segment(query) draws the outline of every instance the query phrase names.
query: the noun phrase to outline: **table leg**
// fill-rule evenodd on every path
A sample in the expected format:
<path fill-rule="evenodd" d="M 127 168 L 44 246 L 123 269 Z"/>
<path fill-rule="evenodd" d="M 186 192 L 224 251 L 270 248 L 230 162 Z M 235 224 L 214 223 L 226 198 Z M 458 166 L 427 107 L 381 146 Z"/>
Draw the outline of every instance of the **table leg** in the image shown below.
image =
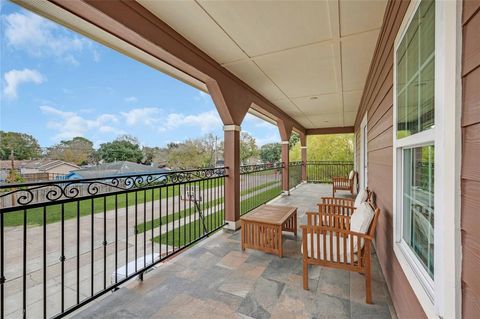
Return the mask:
<path fill-rule="evenodd" d="M 241 250 L 244 251 L 245 251 L 245 237 L 246 239 L 245 232 L 245 224 L 242 220 L 241 223 Z"/>
<path fill-rule="evenodd" d="M 280 225 L 277 229 L 278 229 L 278 239 L 279 255 L 281 257 L 283 257 L 283 249 L 282 232 L 282 228 L 284 228 Z"/>
<path fill-rule="evenodd" d="M 294 236 L 297 237 L 297 211 L 295 211 L 293 215 L 293 224 L 294 232 Z"/>

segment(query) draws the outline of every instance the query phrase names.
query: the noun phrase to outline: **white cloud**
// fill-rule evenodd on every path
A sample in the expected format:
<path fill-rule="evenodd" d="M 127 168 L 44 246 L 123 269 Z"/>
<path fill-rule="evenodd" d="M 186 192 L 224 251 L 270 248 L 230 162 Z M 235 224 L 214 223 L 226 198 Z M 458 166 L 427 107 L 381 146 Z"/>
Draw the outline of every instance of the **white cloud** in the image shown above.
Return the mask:
<path fill-rule="evenodd" d="M 202 133 L 207 133 L 212 131 L 220 126 L 222 126 L 222 122 L 216 110 L 205 112 L 194 115 L 187 115 L 176 113 L 172 113 L 168 115 L 164 125 L 159 128 L 161 132 L 177 128 L 184 125 L 191 126 L 195 126 L 199 127 Z"/>
<path fill-rule="evenodd" d="M 56 119 L 47 122 L 47 127 L 57 131 L 57 133 L 53 138 L 53 140 L 58 141 L 64 139 L 70 139 L 77 136 L 85 136 L 86 133 L 90 131 L 97 130 L 103 133 L 109 133 L 124 134 L 124 131 L 111 125 L 119 122 L 117 116 L 110 114 L 103 114 L 92 119 L 87 119 L 74 112 L 67 111 L 63 111 L 57 108 L 48 105 L 44 105 L 39 107 L 44 114 L 56 117 Z"/>
<path fill-rule="evenodd" d="M 138 102 L 138 98 L 134 96 L 129 96 L 131 97 L 126 97 L 124 100 L 129 103 L 134 103 Z"/>
<path fill-rule="evenodd" d="M 244 119 L 244 123 L 247 122 L 249 122 L 258 128 L 276 128 L 276 126 L 256 116 L 249 113 L 247 113 Z"/>
<path fill-rule="evenodd" d="M 138 108 L 132 109 L 127 112 L 119 112 L 125 118 L 127 125 L 132 126 L 140 124 L 144 125 L 151 126 L 160 121 L 159 114 L 161 113 L 161 109 L 152 107 L 154 108 Z"/>
<path fill-rule="evenodd" d="M 39 71 L 26 68 L 22 70 L 10 70 L 4 74 L 5 85 L 4 90 L 4 95 L 9 98 L 13 99 L 17 97 L 18 89 L 19 86 L 24 83 L 31 83 L 40 84 L 44 82 L 45 78 Z"/>
<path fill-rule="evenodd" d="M 210 95 L 209 94 L 199 90 L 197 95 L 193 98 L 198 101 L 202 101 L 206 104 L 211 104 L 213 102 Z"/>
<path fill-rule="evenodd" d="M 279 143 L 280 141 L 280 136 L 278 132 L 271 132 L 268 134 L 258 137 L 259 134 L 253 134 L 253 133 L 246 130 L 242 130 L 242 132 L 246 132 L 247 133 L 255 138 L 256 143 L 259 147 L 269 143 Z"/>
<path fill-rule="evenodd" d="M 101 58 L 101 57 L 100 53 L 96 50 L 94 48 L 93 53 L 93 58 L 94 62 L 100 62 Z"/>
<path fill-rule="evenodd" d="M 92 48 L 93 42 L 88 39 L 71 34 L 71 32 L 46 19 L 28 11 L 22 11 L 9 14 L 4 16 L 5 26 L 5 31 L 4 33 L 7 44 L 17 50 L 23 50 L 27 52 L 32 56 L 37 57 L 52 56 L 57 58 L 61 61 L 76 65 L 79 63 L 73 54 L 81 52 L 84 48 Z"/>

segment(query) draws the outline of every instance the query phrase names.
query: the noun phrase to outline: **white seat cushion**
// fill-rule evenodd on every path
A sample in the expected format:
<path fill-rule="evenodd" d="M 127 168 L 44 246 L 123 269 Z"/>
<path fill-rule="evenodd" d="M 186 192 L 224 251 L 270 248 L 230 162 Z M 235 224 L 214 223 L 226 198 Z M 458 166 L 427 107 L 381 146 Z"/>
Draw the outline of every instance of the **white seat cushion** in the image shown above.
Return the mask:
<path fill-rule="evenodd" d="M 368 195 L 367 191 L 364 189 L 358 193 L 354 202 L 354 207 L 356 207 L 356 208 L 362 203 L 367 201 Z"/>
<path fill-rule="evenodd" d="M 339 249 L 339 253 L 337 257 L 337 240 L 336 236 L 332 235 L 332 255 L 330 255 L 330 234 L 325 235 L 326 247 L 326 255 L 324 252 L 324 245 L 323 247 L 324 236 L 313 233 L 314 234 L 307 233 L 307 243 L 308 257 L 311 258 L 329 261 L 347 263 L 351 263 L 350 244 L 350 240 L 349 236 L 346 240 L 346 253 L 347 255 L 345 259 L 344 252 L 345 254 L 344 245 L 344 239 L 343 237 L 338 240 Z M 354 253 L 354 261 L 358 261 L 358 257 L 356 253 Z M 313 235 L 313 248 L 311 242 L 311 235 Z M 303 255 L 303 244 L 301 250 Z M 319 247 L 320 252 L 318 252 L 317 246 Z M 313 258 L 312 255 L 312 250 L 313 252 Z M 316 241 L 319 240 L 319 243 Z"/>

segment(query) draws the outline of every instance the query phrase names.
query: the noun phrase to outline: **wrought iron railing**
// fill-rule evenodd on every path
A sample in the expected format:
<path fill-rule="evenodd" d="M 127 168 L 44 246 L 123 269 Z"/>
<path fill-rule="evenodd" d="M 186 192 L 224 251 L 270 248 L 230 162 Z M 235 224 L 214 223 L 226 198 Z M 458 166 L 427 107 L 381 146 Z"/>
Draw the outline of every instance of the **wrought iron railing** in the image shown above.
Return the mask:
<path fill-rule="evenodd" d="M 119 176 L 115 177 L 0 185 L 0 197 L 2 204 L 0 214 L 0 317 L 62 317 L 108 292 L 136 276 L 143 278 L 143 273 L 164 260 L 212 233 L 224 225 L 224 203 L 226 168 L 214 168 L 183 171 L 174 171 L 151 175 Z"/>
<path fill-rule="evenodd" d="M 257 207 L 271 200 L 281 194 L 282 186 L 282 173 L 283 163 L 275 163 L 271 164 L 251 165 L 241 166 L 240 171 L 241 180 L 240 181 L 241 196 L 240 205 L 240 209 L 241 215 L 245 214 Z"/>
<path fill-rule="evenodd" d="M 307 178 L 308 182 L 321 183 L 332 183 L 332 177 L 339 176 L 348 177 L 350 171 L 353 170 L 354 166 L 353 162 L 347 161 L 307 161 L 306 165 L 307 173 Z"/>
<path fill-rule="evenodd" d="M 289 189 L 291 189 L 297 186 L 301 183 L 302 179 L 302 162 L 298 161 L 296 162 L 290 162 L 289 165 Z"/>

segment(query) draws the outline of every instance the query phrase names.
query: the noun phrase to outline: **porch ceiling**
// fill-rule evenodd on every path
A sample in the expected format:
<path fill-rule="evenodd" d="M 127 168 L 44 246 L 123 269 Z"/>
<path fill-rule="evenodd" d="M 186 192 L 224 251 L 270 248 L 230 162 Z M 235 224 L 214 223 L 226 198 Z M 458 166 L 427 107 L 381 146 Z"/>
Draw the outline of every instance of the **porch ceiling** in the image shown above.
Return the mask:
<path fill-rule="evenodd" d="M 235 1 L 159 1 L 137 0 L 140 4 L 157 16 L 191 42 L 295 119 L 306 128 L 321 128 L 353 125 L 386 7 L 386 0 L 364 1 Z"/>

